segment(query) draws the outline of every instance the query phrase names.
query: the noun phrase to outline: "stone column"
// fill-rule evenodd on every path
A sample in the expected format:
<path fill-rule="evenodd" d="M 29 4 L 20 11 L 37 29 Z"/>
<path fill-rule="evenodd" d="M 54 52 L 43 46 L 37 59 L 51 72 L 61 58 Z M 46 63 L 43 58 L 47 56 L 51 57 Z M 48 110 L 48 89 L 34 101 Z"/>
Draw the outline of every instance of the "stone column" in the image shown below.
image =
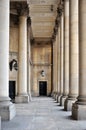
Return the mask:
<path fill-rule="evenodd" d="M 79 67 L 78 69 L 79 65 L 78 60 L 80 59 L 78 58 L 79 52 L 79 47 L 78 49 L 79 45 L 79 40 L 77 39 L 79 39 L 78 35 L 79 31 L 77 30 L 79 30 L 78 23 L 78 1 L 80 0 L 70 0 L 69 5 L 70 19 L 69 18 L 70 23 L 69 21 L 70 25 L 69 23 L 70 27 L 70 40 L 69 44 L 70 48 L 69 52 L 70 50 L 69 70 L 69 94 L 67 100 L 66 98 L 65 106 L 65 110 L 67 110 L 67 111 L 72 109 L 72 104 L 75 102 L 78 95 L 78 90 L 79 74 Z"/>
<path fill-rule="evenodd" d="M 29 97 L 29 101 L 31 101 L 31 49 L 30 36 L 31 25 L 31 21 L 30 17 L 28 17 L 27 22 L 27 27 L 28 25 L 27 29 L 28 33 L 27 31 L 27 54 L 28 52 L 27 57 L 27 89 Z"/>
<path fill-rule="evenodd" d="M 72 115 L 74 119 L 81 120 L 85 119 L 86 121 L 86 0 L 80 0 L 79 3 L 79 27 L 80 25 L 79 32 L 79 93 L 78 100 L 73 104 L 72 111 Z"/>
<path fill-rule="evenodd" d="M 56 101 L 57 93 L 57 34 L 53 45 L 53 67 L 54 73 L 53 74 L 54 78 L 53 83 L 54 85 L 55 97 L 54 97 Z"/>
<path fill-rule="evenodd" d="M 0 115 L 3 121 L 4 120 L 8 120 L 12 119 L 15 115 L 16 111 L 15 113 L 15 108 L 14 104 L 10 102 L 9 93 L 9 85 L 8 87 L 9 83 L 9 7 L 10 1 L 8 0 L 1 0 L 0 3 Z"/>
<path fill-rule="evenodd" d="M 58 90 L 58 35 L 56 31 L 56 51 L 55 55 L 56 59 L 55 57 L 56 67 L 55 71 L 56 75 L 55 74 L 56 78 L 56 82 L 55 80 L 56 84 L 56 94 L 55 98 L 57 102 Z"/>
<path fill-rule="evenodd" d="M 69 0 L 65 0 L 64 3 L 64 81 L 63 94 L 62 101 L 62 105 L 64 105 L 64 109 L 65 107 L 64 103 L 68 95 L 69 91 Z"/>
<path fill-rule="evenodd" d="M 64 78 L 63 80 L 64 72 L 64 67 L 63 69 L 64 61 L 64 54 L 63 56 L 64 52 L 64 14 L 62 12 L 61 21 L 61 40 L 60 44 L 62 45 L 60 45 L 61 51 L 61 81 L 60 94 L 60 105 L 62 105 L 62 101 L 63 89 L 63 84 L 64 86 L 63 82 Z"/>
<path fill-rule="evenodd" d="M 25 15 L 20 15 L 19 20 L 19 63 L 18 76 L 19 86 L 18 91 L 18 95 L 15 100 L 17 104 L 18 103 L 28 103 L 29 99 L 29 97 L 27 93 L 27 16 Z"/>
<path fill-rule="evenodd" d="M 57 79 L 58 81 L 57 89 L 58 93 L 57 98 L 57 102 L 60 103 L 60 91 L 61 81 L 60 83 L 61 79 L 61 77 L 60 73 L 61 75 L 60 70 L 61 66 L 60 65 L 61 61 L 60 63 L 60 30 L 61 32 L 60 27 L 58 27 L 58 47 L 57 54 L 58 58 L 57 56 L 58 60 L 58 72 L 57 70 L 58 74 L 57 78 L 59 79 Z"/>
<path fill-rule="evenodd" d="M 52 48 L 53 46 L 53 97 L 55 100 L 55 93 L 56 95 L 55 90 L 55 41 L 54 39 L 52 44 L 53 44 Z"/>

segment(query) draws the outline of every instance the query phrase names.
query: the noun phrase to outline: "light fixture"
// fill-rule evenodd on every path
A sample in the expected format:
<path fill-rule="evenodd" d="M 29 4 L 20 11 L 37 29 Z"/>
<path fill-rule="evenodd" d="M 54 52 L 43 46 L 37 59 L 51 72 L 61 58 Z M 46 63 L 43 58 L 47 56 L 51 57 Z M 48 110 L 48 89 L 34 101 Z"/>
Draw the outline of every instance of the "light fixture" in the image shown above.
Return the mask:
<path fill-rule="evenodd" d="M 43 69 L 41 72 L 42 77 L 46 76 L 45 75 L 45 71 Z"/>
<path fill-rule="evenodd" d="M 11 72 L 13 68 L 17 71 L 18 69 L 18 65 L 17 60 L 13 59 L 14 60 L 10 61 L 9 66 Z"/>

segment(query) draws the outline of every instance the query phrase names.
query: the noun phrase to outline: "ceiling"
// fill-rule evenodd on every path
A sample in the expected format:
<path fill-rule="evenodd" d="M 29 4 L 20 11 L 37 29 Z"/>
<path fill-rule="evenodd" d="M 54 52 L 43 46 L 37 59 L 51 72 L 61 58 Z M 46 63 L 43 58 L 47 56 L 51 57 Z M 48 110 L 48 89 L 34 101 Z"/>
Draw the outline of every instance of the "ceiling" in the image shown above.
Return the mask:
<path fill-rule="evenodd" d="M 55 25 L 55 21 L 57 14 L 57 6 L 59 1 L 57 0 L 30 0 L 28 1 L 29 5 L 29 12 L 30 10 L 29 14 L 31 18 L 32 24 L 31 23 L 32 27 L 33 37 L 36 39 L 40 38 L 44 39 L 47 38 L 45 39 L 49 39 L 51 38 L 53 33 L 53 29 Z"/>
<path fill-rule="evenodd" d="M 29 15 L 31 18 L 31 24 L 33 36 L 34 39 L 50 39 L 52 38 L 53 30 L 55 25 L 55 21 L 57 14 L 57 7 L 59 3 L 60 0 L 27 0 L 27 2 L 29 7 Z M 26 1 L 26 0 L 10 0 L 13 1 Z"/>

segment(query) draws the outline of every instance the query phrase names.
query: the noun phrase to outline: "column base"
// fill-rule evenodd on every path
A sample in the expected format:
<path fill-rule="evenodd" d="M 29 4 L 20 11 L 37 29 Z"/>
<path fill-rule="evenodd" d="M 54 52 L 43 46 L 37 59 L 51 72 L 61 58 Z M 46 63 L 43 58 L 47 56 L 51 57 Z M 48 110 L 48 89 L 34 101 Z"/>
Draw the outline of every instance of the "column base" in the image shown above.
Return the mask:
<path fill-rule="evenodd" d="M 0 102 L 0 113 L 1 119 L 5 121 L 6 120 L 11 120 L 16 114 L 16 109 L 14 104 L 9 101 L 7 102 L 2 103 L 4 102 Z"/>
<path fill-rule="evenodd" d="M 73 99 L 71 99 L 67 98 L 64 103 L 64 110 L 67 111 L 71 111 L 72 109 L 73 102 L 74 104 L 76 100 L 75 98 Z"/>
<path fill-rule="evenodd" d="M 58 95 L 58 94 L 56 94 L 56 101 L 57 103 Z"/>
<path fill-rule="evenodd" d="M 72 107 L 72 115 L 73 119 L 78 120 L 86 120 L 86 105 L 80 105 L 76 103 L 74 103 Z"/>
<path fill-rule="evenodd" d="M 64 106 L 65 101 L 67 98 L 67 96 L 62 96 L 60 100 L 60 105 L 63 106 Z"/>
<path fill-rule="evenodd" d="M 57 103 L 60 103 L 60 98 L 61 100 L 62 95 L 58 95 L 57 99 Z"/>
<path fill-rule="evenodd" d="M 53 97 L 53 99 L 56 99 L 56 92 L 54 92 Z"/>
<path fill-rule="evenodd" d="M 15 103 L 28 103 L 29 101 L 29 96 L 27 95 L 23 96 L 25 95 L 18 95 L 20 96 L 16 96 L 15 99 Z"/>
<path fill-rule="evenodd" d="M 59 94 L 55 93 L 55 99 L 57 102 L 57 95 Z"/>
<path fill-rule="evenodd" d="M 53 97 L 53 91 L 51 94 L 51 97 Z"/>
<path fill-rule="evenodd" d="M 54 99 L 54 91 L 52 94 L 52 98 Z"/>
<path fill-rule="evenodd" d="M 29 98 L 29 101 L 32 101 L 32 97 L 30 93 L 28 94 Z"/>

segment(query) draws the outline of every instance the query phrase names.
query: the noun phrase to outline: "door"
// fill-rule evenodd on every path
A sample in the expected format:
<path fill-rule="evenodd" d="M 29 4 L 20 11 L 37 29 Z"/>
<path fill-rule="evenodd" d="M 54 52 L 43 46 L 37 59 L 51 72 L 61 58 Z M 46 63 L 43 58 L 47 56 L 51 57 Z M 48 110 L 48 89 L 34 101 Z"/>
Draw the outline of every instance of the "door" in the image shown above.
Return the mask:
<path fill-rule="evenodd" d="M 9 81 L 9 97 L 10 97 L 13 102 L 15 98 L 15 81 Z"/>
<path fill-rule="evenodd" d="M 45 81 L 40 81 L 39 84 L 39 95 L 42 96 L 47 96 L 47 82 Z"/>

